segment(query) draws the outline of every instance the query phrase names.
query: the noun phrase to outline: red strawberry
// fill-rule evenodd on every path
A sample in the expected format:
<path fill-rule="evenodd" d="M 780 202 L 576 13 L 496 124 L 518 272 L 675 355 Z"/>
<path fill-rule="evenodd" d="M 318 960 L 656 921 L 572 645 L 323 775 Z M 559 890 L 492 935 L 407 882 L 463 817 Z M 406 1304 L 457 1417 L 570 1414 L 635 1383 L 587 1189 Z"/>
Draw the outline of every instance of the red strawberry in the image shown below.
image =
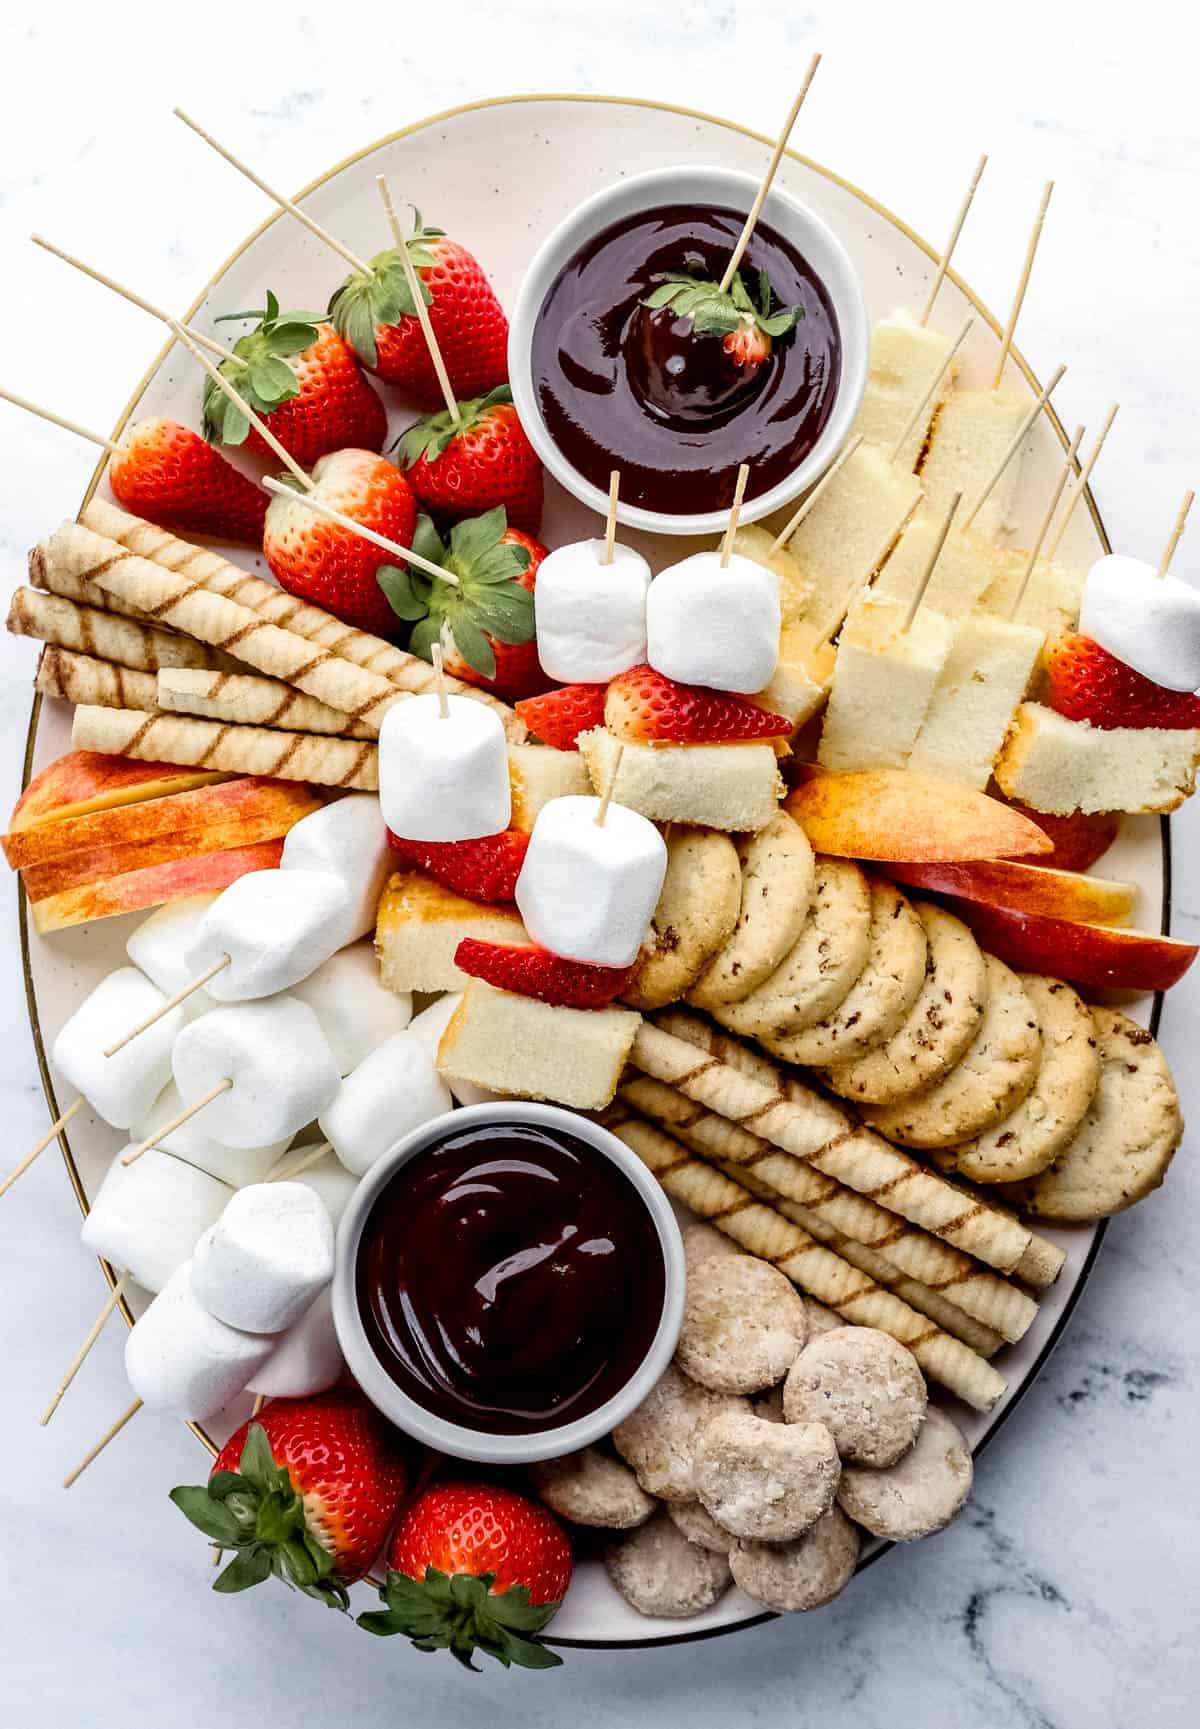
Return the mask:
<path fill-rule="evenodd" d="M 461 422 L 457 429 L 446 410 L 414 423 L 401 437 L 398 458 L 420 503 L 436 517 L 453 521 L 503 504 L 510 526 L 535 534 L 543 509 L 543 470 L 513 407 L 510 386 L 502 384 L 483 397 L 459 404 Z"/>
<path fill-rule="evenodd" d="M 616 968 L 568 960 L 532 944 L 509 945 L 465 937 L 455 951 L 455 962 L 461 970 L 493 986 L 558 1006 L 586 1009 L 603 1008 L 615 1000 L 628 986 L 636 967 Z"/>
<path fill-rule="evenodd" d="M 534 1637 L 555 1615 L 572 1579 L 572 1556 L 568 1537 L 554 1516 L 537 1502 L 506 1488 L 484 1483 L 445 1482 L 428 1487 L 405 1513 L 389 1547 L 387 1580 L 380 1594 L 385 1609 L 360 1615 L 357 1625 L 378 1635 L 405 1634 L 422 1651 L 448 1649 L 463 1666 L 473 1669 L 472 1654 L 477 1650 L 501 1662 L 538 1670 L 559 1665 L 562 1660 Z"/>
<path fill-rule="evenodd" d="M 627 742 L 686 744 L 732 743 L 789 736 L 793 728 L 785 718 L 773 713 L 738 695 L 676 683 L 644 663 L 616 676 L 608 686 L 603 720 L 611 734 Z"/>
<path fill-rule="evenodd" d="M 457 523 L 444 544 L 430 518 L 421 515 L 411 544 L 413 549 L 457 576 L 457 586 L 426 577 L 415 569 L 381 574 L 381 585 L 398 618 L 415 623 L 409 644 L 410 651 L 429 660 L 434 642 L 441 642 L 446 671 L 457 678 L 510 700 L 529 696 L 547 685 L 537 658 L 532 590 L 545 547 L 519 530 L 507 528 L 504 508 L 500 507 Z"/>
<path fill-rule="evenodd" d="M 790 331 L 803 311 L 798 307 L 771 311 L 775 298 L 765 271 L 756 278 L 757 304 L 739 270 L 727 290 L 698 274 L 677 271 L 660 273 L 652 291 L 635 311 L 630 334 L 631 378 L 637 392 L 655 409 L 688 417 L 728 406 L 761 383 L 760 372 L 771 353 L 774 339 Z"/>
<path fill-rule="evenodd" d="M 486 903 L 510 903 L 514 900 L 516 883 L 529 843 L 528 834 L 510 830 L 493 836 L 457 842 L 433 843 L 406 840 L 389 831 L 390 846 L 404 858 L 465 898 Z"/>
<path fill-rule="evenodd" d="M 268 291 L 264 311 L 226 315 L 218 321 L 256 319 L 255 329 L 238 339 L 233 349 L 240 361 L 221 363 L 219 368 L 301 466 L 308 468 L 321 456 L 346 447 L 379 451 L 388 432 L 385 406 L 363 374 L 347 343 L 319 314 L 306 312 L 280 313 L 277 298 Z M 240 445 L 270 459 L 275 455 L 242 413 L 209 378 L 204 391 L 204 434 L 215 442 Z"/>
<path fill-rule="evenodd" d="M 466 399 L 482 395 L 507 379 L 507 320 L 497 298 L 475 257 L 436 228 L 424 226 L 417 212 L 414 235 L 405 242 L 429 310 L 429 316 L 455 396 Z M 416 313 L 398 250 L 390 249 L 370 259 L 370 276 L 355 272 L 333 295 L 328 309 L 334 323 L 368 369 L 405 390 L 425 407 L 442 402 L 441 390 Z"/>
<path fill-rule="evenodd" d="M 355 627 L 381 635 L 395 634 L 397 620 L 378 581 L 384 570 L 404 576 L 386 552 L 341 526 L 318 515 L 293 497 L 273 497 L 266 519 L 262 546 L 270 569 L 284 590 L 322 607 Z M 312 468 L 316 496 L 364 526 L 406 546 L 411 544 L 418 513 L 407 481 L 388 460 L 370 451 L 347 449 L 322 457 Z"/>
<path fill-rule="evenodd" d="M 305 1400 L 275 1400 L 235 1432 L 217 1457 L 207 1485 L 172 1489 L 171 1500 L 216 1546 L 235 1552 L 235 1558 L 216 1579 L 215 1590 L 237 1592 L 274 1576 L 333 1607 L 347 1608 L 346 1586 L 363 1577 L 378 1555 L 401 1506 L 408 1480 L 394 1431 L 358 1391 L 336 1390 Z"/>
<path fill-rule="evenodd" d="M 1077 634 L 1060 637 L 1047 654 L 1046 665 L 1050 706 L 1070 719 L 1085 720 L 1102 729 L 1126 727 L 1176 730 L 1200 728 L 1200 697 L 1167 689 L 1146 678 L 1086 636 Z"/>
<path fill-rule="evenodd" d="M 603 725 L 608 685 L 583 683 L 560 687 L 517 703 L 516 711 L 531 733 L 548 745 L 561 750 L 576 750 L 578 735 Z"/>
<path fill-rule="evenodd" d="M 128 510 L 172 532 L 260 545 L 269 501 L 268 493 L 236 469 L 196 433 L 172 420 L 152 418 L 134 422 L 123 435 L 120 454 L 113 456 L 109 466 L 109 482 L 116 500 Z"/>

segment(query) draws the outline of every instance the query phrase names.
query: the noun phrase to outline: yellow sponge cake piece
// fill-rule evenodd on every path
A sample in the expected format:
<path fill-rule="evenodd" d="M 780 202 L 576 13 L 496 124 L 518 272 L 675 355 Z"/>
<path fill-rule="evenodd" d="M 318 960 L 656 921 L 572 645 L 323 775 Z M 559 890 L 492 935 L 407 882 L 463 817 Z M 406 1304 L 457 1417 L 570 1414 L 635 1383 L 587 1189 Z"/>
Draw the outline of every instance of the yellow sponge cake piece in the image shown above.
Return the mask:
<path fill-rule="evenodd" d="M 903 628 L 908 608 L 868 597 L 852 610 L 841 636 L 836 666 L 817 757 L 824 767 L 840 770 L 906 766 L 953 641 L 954 626 L 940 614 L 921 606 L 907 632 Z"/>
<path fill-rule="evenodd" d="M 948 399 L 934 421 L 929 450 L 919 474 L 932 511 L 944 516 L 956 491 L 962 491 L 964 512 L 970 509 L 983 491 L 1019 429 L 1030 408 L 1030 397 L 1013 392 L 980 389 L 957 392 Z M 1023 451 L 1016 452 L 971 524 L 976 531 L 992 538 L 1009 532 L 1012 505 L 1019 480 Z"/>
<path fill-rule="evenodd" d="M 853 431 L 890 453 L 916 408 L 944 363 L 953 340 L 942 333 L 919 325 L 907 312 L 899 309 L 877 323 L 872 331 L 867 385 Z M 922 453 L 934 414 L 953 384 L 949 373 L 938 393 L 906 439 L 896 461 L 911 472 Z"/>
<path fill-rule="evenodd" d="M 611 1103 L 642 1018 L 636 1011 L 614 1007 L 589 1011 L 552 1005 L 499 989 L 472 978 L 440 1041 L 437 1064 L 441 1073 L 508 1096 L 548 1100 L 580 1110 L 599 1110 Z"/>
<path fill-rule="evenodd" d="M 1023 703 L 995 766 L 995 777 L 1003 792 L 1036 810 L 1064 815 L 1077 811 L 1167 812 L 1176 808 L 1194 791 L 1200 755 L 1200 730 L 1100 729 L 1088 722 L 1072 720 L 1036 703 Z"/>
<path fill-rule="evenodd" d="M 804 623 L 785 623 L 781 632 L 779 662 L 770 684 L 753 699 L 761 706 L 788 719 L 795 732 L 823 707 L 827 699 L 837 658 L 837 650 L 829 643 L 817 644 L 815 631 Z"/>
<path fill-rule="evenodd" d="M 1074 630 L 1078 621 L 1086 573 L 1083 569 L 1064 565 L 1049 559 L 1038 559 L 1030 575 L 1017 615 L 1018 622 L 1038 628 L 1051 637 Z M 982 611 L 1005 618 L 1009 617 L 1028 563 L 1028 553 L 1006 548 L 997 548 L 993 562 L 991 582 L 978 602 Z"/>
<path fill-rule="evenodd" d="M 733 546 L 734 551 L 775 572 L 778 578 L 782 622 L 786 625 L 802 616 L 810 596 L 810 585 L 796 559 L 786 545 L 773 549 L 774 534 L 759 525 L 746 525 L 736 530 Z"/>
<path fill-rule="evenodd" d="M 922 498 L 921 484 L 899 464 L 890 464 L 882 450 L 864 443 L 846 460 L 817 504 L 797 529 L 788 545 L 811 592 L 802 618 L 820 635 L 839 619 L 851 601 L 880 568 Z"/>
<path fill-rule="evenodd" d="M 655 746 L 626 742 L 613 794 L 616 800 L 656 822 L 677 822 L 735 832 L 756 831 L 773 819 L 784 790 L 778 773 L 776 753 L 770 744 L 669 745 Z M 602 727 L 583 733 L 577 741 L 595 791 L 601 793 L 609 784 L 619 742 Z"/>
<path fill-rule="evenodd" d="M 379 904 L 375 944 L 383 985 L 397 992 L 435 992 L 463 990 L 468 978 L 453 961 L 459 942 L 468 937 L 503 943 L 525 943 L 530 940 L 516 908 L 478 903 L 459 895 L 418 870 L 404 870 L 392 874 Z"/>
<path fill-rule="evenodd" d="M 512 804 L 510 827 L 524 833 L 531 832 L 538 814 L 545 804 L 558 797 L 589 794 L 591 789 L 585 768 L 577 752 L 560 750 L 540 745 L 509 745 L 508 754 Z"/>
<path fill-rule="evenodd" d="M 922 603 L 950 618 L 963 618 L 976 607 L 997 576 L 997 547 L 986 537 L 973 531 L 963 532 L 952 529 L 944 541 Z M 921 583 L 944 526 L 944 517 L 923 505 L 908 524 L 871 589 L 872 597 L 909 604 Z"/>
<path fill-rule="evenodd" d="M 960 622 L 907 765 L 911 770 L 940 776 L 984 790 L 1016 710 L 1028 689 L 1042 649 L 1044 634 L 1035 628 L 980 614 Z"/>

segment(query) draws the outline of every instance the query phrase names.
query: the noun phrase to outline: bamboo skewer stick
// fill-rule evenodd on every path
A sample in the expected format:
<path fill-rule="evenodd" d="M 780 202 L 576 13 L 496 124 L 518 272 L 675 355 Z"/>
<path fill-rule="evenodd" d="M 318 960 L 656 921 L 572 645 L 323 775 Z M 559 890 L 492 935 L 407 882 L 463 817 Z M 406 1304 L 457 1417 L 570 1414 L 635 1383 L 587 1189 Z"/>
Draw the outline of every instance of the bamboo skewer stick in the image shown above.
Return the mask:
<path fill-rule="evenodd" d="M 120 454 L 120 447 L 118 443 L 84 426 L 38 405 L 16 393 L 0 388 L 0 398 L 22 409 L 36 417 L 69 432 L 105 450 L 111 455 Z"/>
<path fill-rule="evenodd" d="M 4 1196 L 15 1183 L 32 1165 L 41 1154 L 83 1107 L 85 1101 L 82 1095 L 74 1100 L 53 1123 L 43 1136 L 0 1184 L 0 1197 Z"/>
<path fill-rule="evenodd" d="M 793 102 L 776 143 L 764 177 L 720 282 L 721 293 L 728 292 L 753 233 L 796 120 L 821 60 L 821 54 L 817 51 L 813 55 L 801 87 Z"/>
<path fill-rule="evenodd" d="M 611 566 L 614 559 L 615 541 L 617 526 L 617 514 L 619 499 L 620 471 L 615 469 L 610 472 L 609 490 L 604 543 L 605 548 L 602 563 L 606 566 Z"/>
<path fill-rule="evenodd" d="M 948 536 L 954 518 L 963 497 L 959 490 L 954 494 L 942 524 L 924 572 L 910 603 L 901 631 L 902 636 L 909 631 L 921 605 Z"/>
<path fill-rule="evenodd" d="M 1029 239 L 1021 273 L 1002 339 L 1001 347 L 992 381 L 992 390 L 999 389 L 1014 337 L 1018 320 L 1022 309 L 1054 184 L 1054 180 L 1048 180 L 1045 185 L 1035 222 Z"/>
<path fill-rule="evenodd" d="M 133 1276 L 125 1271 L 117 1280 L 57 1388 L 48 1405 L 39 1418 L 39 1425 L 46 1426 L 55 1413 L 62 1399 L 100 1335 L 107 1321 L 120 1302 Z"/>
<path fill-rule="evenodd" d="M 813 644 L 814 651 L 833 641 L 845 623 L 850 611 L 858 600 L 864 598 L 870 591 L 872 585 L 870 580 L 852 592 L 839 611 L 825 628 Z"/>
<path fill-rule="evenodd" d="M 261 1412 L 266 1401 L 266 1396 L 260 1393 L 255 1396 L 251 1414 L 252 1418 L 257 1418 Z"/>
<path fill-rule="evenodd" d="M 30 235 L 32 243 L 53 255 L 164 324 L 169 325 L 173 322 L 172 315 L 84 261 L 54 244 L 38 233 Z M 239 361 L 240 357 L 218 341 L 188 326 L 188 333 L 196 343 L 223 360 Z"/>
<path fill-rule="evenodd" d="M 111 1058 L 139 1036 L 189 998 L 220 972 L 231 964 L 231 956 L 224 955 L 201 974 L 169 998 L 157 1009 L 103 1052 L 104 1058 Z"/>
<path fill-rule="evenodd" d="M 262 482 L 266 489 L 279 495 L 297 500 L 316 513 L 336 523 L 387 552 L 399 563 L 413 564 L 426 574 L 455 587 L 459 586 L 457 577 L 451 572 L 400 544 L 359 523 L 311 493 L 297 493 L 285 484 L 267 475 Z"/>
<path fill-rule="evenodd" d="M 1064 460 L 1063 466 L 1048 506 L 1040 525 L 1009 613 L 1010 623 L 1015 620 L 1025 595 L 1048 531 L 1068 480 L 1074 471 L 1078 448 L 1084 429 L 1081 423 L 1076 429 Z"/>
<path fill-rule="evenodd" d="M 614 757 L 611 770 L 594 819 L 595 826 L 603 827 L 607 818 L 609 807 L 613 798 L 625 747 L 622 741 L 617 747 Z"/>
<path fill-rule="evenodd" d="M 965 321 L 946 356 L 936 371 L 928 387 L 914 407 L 900 434 L 888 454 L 889 463 L 896 462 L 905 444 L 939 390 L 952 366 L 958 351 L 973 326 L 974 318 L 970 315 Z"/>
<path fill-rule="evenodd" d="M 964 531 L 969 528 L 973 520 L 996 486 L 1067 370 L 1065 364 L 1060 364 L 1047 383 L 1038 394 L 988 482 L 972 505 L 962 524 Z"/>
<path fill-rule="evenodd" d="M 1185 495 L 1178 512 L 1167 544 L 1159 561 L 1156 574 L 1160 578 L 1165 576 L 1186 526 L 1187 519 L 1195 497 L 1194 491 L 1189 489 Z"/>
<path fill-rule="evenodd" d="M 311 1147 L 299 1150 L 301 1155 L 289 1166 L 288 1161 L 292 1154 L 285 1154 L 264 1178 L 265 1182 L 290 1181 L 321 1161 L 332 1151 L 332 1143 L 326 1140 Z"/>
<path fill-rule="evenodd" d="M 1118 410 L 1118 405 L 1115 401 L 1110 407 L 1090 452 L 1067 498 L 1066 506 L 1054 537 L 1048 548 L 1047 557 L 1053 558 L 1061 544 L 1075 510 L 1087 487 L 1092 471 L 1101 452 Z"/>
<path fill-rule="evenodd" d="M 443 720 L 449 720 L 450 713 L 444 666 L 444 658 L 441 642 L 436 642 L 431 645 L 431 659 L 435 676 L 435 686 L 438 704 L 439 718 Z"/>
<path fill-rule="evenodd" d="M 415 311 L 445 403 L 446 409 L 455 428 L 462 425 L 462 417 L 439 344 L 433 330 L 423 292 L 403 234 L 386 177 L 380 173 L 375 179 L 399 255 L 406 282 L 413 300 Z"/>
<path fill-rule="evenodd" d="M 131 1150 L 121 1161 L 123 1167 L 128 1167 L 161 1142 L 163 1138 L 188 1122 L 208 1104 L 232 1088 L 235 1082 L 230 1078 L 225 1078 L 163 1125 L 152 1135 Z"/>
<path fill-rule="evenodd" d="M 122 1415 L 109 1427 L 87 1452 L 79 1463 L 63 1480 L 63 1489 L 70 1488 L 90 1465 L 132 1419 L 142 1407 L 143 1401 L 139 1398 L 134 1400 Z"/>
<path fill-rule="evenodd" d="M 842 468 L 863 442 L 863 434 L 855 434 L 846 443 L 821 479 L 801 503 L 793 515 L 772 542 L 768 553 L 774 554 L 788 541 L 820 501 Z"/>
<path fill-rule="evenodd" d="M 926 326 L 947 273 L 963 227 L 988 160 L 987 153 L 981 153 L 969 186 L 961 204 L 929 290 L 923 310 L 918 321 L 921 327 Z"/>
<path fill-rule="evenodd" d="M 720 568 L 727 568 L 731 557 L 740 513 L 749 476 L 749 466 L 743 463 L 739 468 L 728 523 L 721 543 L 720 556 Z"/>
<path fill-rule="evenodd" d="M 234 385 L 201 350 L 179 322 L 169 318 L 168 324 L 178 340 L 184 344 L 222 392 L 246 417 L 249 423 L 307 493 L 314 485 L 313 480 L 269 429 L 261 416 L 257 415 Z"/>

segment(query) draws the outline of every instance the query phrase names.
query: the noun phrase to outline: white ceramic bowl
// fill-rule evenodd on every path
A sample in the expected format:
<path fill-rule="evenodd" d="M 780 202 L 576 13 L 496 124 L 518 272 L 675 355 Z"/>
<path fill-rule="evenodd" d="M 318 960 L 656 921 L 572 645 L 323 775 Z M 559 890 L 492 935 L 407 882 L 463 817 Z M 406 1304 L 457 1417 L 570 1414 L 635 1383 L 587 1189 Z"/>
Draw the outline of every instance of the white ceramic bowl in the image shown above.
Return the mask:
<path fill-rule="evenodd" d="M 335 1329 L 349 1368 L 364 1393 L 402 1431 L 434 1449 L 455 1457 L 501 1465 L 515 1465 L 565 1454 L 602 1438 L 641 1403 L 661 1376 L 674 1353 L 682 1321 L 685 1286 L 684 1252 L 679 1227 L 668 1199 L 641 1161 L 612 1134 L 583 1117 L 551 1105 L 515 1101 L 474 1106 L 442 1115 L 401 1140 L 374 1165 L 358 1185 L 338 1229 L 332 1300 Z M 622 1389 L 598 1409 L 568 1424 L 531 1434 L 495 1435 L 455 1424 L 430 1412 L 402 1391 L 376 1357 L 364 1328 L 356 1294 L 356 1269 L 363 1230 L 377 1196 L 399 1167 L 450 1132 L 457 1134 L 477 1124 L 532 1124 L 575 1136 L 618 1167 L 642 1198 L 656 1230 L 664 1260 L 664 1303 L 659 1323 L 645 1359 Z"/>
<path fill-rule="evenodd" d="M 661 205 L 700 204 L 748 211 L 759 188 L 753 176 L 715 167 L 684 165 L 653 170 L 618 181 L 582 202 L 545 238 L 525 273 L 510 323 L 508 360 L 514 402 L 522 423 L 544 466 L 564 488 L 602 517 L 607 511 L 607 494 L 583 477 L 562 453 L 546 427 L 534 391 L 531 361 L 534 326 L 547 292 L 568 260 L 595 234 L 626 217 Z M 786 480 L 742 506 L 740 521 L 754 522 L 793 502 L 820 477 L 842 445 L 858 411 L 867 378 L 870 332 L 862 288 L 849 255 L 830 227 L 775 183 L 768 196 L 760 219 L 798 249 L 822 283 L 836 316 L 841 345 L 841 371 L 832 411 L 812 450 Z M 617 518 L 628 527 L 668 535 L 708 535 L 724 531 L 728 511 L 685 514 L 655 512 L 620 502 Z"/>

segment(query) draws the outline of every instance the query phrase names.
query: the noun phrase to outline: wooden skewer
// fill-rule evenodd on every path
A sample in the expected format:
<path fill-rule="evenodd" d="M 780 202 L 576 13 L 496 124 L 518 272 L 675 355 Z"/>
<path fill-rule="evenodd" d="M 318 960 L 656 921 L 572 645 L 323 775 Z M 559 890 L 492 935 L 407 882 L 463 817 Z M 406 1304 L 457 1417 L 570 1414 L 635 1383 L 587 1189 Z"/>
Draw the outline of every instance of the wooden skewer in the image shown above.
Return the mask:
<path fill-rule="evenodd" d="M 1180 540 L 1184 532 L 1188 516 L 1195 497 L 1194 491 L 1190 489 L 1186 492 L 1176 517 L 1169 539 L 1159 562 L 1156 574 L 1160 579 L 1165 576 Z"/>
<path fill-rule="evenodd" d="M 979 159 L 969 186 L 961 204 L 929 290 L 926 301 L 918 322 L 922 327 L 926 326 L 947 273 L 956 247 L 988 159 L 987 153 L 982 153 Z"/>
<path fill-rule="evenodd" d="M 625 746 L 623 742 L 618 744 L 611 770 L 594 819 L 595 826 L 604 826 L 614 794 Z"/>
<path fill-rule="evenodd" d="M 863 434 L 856 434 L 849 439 L 822 478 L 801 503 L 793 515 L 772 542 L 769 551 L 770 555 L 776 553 L 795 532 L 819 502 L 841 469 L 863 442 Z"/>
<path fill-rule="evenodd" d="M 172 315 L 100 271 L 36 233 L 30 236 L 32 242 L 129 302 L 164 324 L 172 324 Z M 223 360 L 241 360 L 234 352 L 214 339 L 188 326 L 188 332 L 195 342 Z"/>
<path fill-rule="evenodd" d="M 220 1565 L 222 1560 L 224 1551 L 220 1545 L 212 1544 L 212 1560 L 211 1564 L 214 1569 Z"/>
<path fill-rule="evenodd" d="M 121 1161 L 123 1167 L 127 1167 L 142 1157 L 144 1153 L 158 1145 L 162 1139 L 189 1121 L 208 1104 L 232 1088 L 235 1082 L 230 1078 L 225 1078 L 163 1125 L 153 1134 L 131 1150 Z"/>
<path fill-rule="evenodd" d="M 613 564 L 617 523 L 617 514 L 619 498 L 620 471 L 615 469 L 610 472 L 609 490 L 605 534 L 605 549 L 602 563 L 607 566 Z"/>
<path fill-rule="evenodd" d="M 46 1148 L 82 1108 L 85 1102 L 84 1098 L 80 1096 L 74 1100 L 49 1128 L 44 1135 L 0 1184 L 0 1197 L 3 1197 L 21 1176 L 27 1171 Z"/>
<path fill-rule="evenodd" d="M 872 582 L 868 581 L 852 592 L 850 596 L 837 614 L 813 643 L 813 650 L 821 648 L 832 642 L 846 621 L 849 613 L 856 601 L 866 597 L 870 592 Z"/>
<path fill-rule="evenodd" d="M 302 1155 L 290 1167 L 287 1161 L 291 1154 L 285 1154 L 266 1176 L 265 1182 L 289 1181 L 324 1159 L 332 1149 L 332 1144 L 326 1140 L 302 1151 Z"/>
<path fill-rule="evenodd" d="M 168 324 L 178 340 L 184 344 L 222 392 L 246 417 L 253 428 L 304 489 L 306 493 L 312 489 L 314 482 L 270 430 L 261 416 L 257 415 L 231 381 L 219 371 L 210 358 L 197 346 L 183 326 L 173 319 L 168 319 Z"/>
<path fill-rule="evenodd" d="M 739 468 L 728 523 L 722 540 L 720 552 L 720 567 L 724 569 L 728 566 L 732 552 L 741 508 L 749 476 L 749 466 L 743 463 Z"/>
<path fill-rule="evenodd" d="M 433 330 L 421 286 L 407 246 L 386 178 L 382 173 L 376 176 L 376 182 L 399 255 L 408 288 L 444 401 L 446 409 L 455 428 L 462 425 L 462 416 L 436 336 Z"/>
<path fill-rule="evenodd" d="M 1045 185 L 1035 222 L 1028 243 L 1021 274 L 1005 328 L 996 367 L 992 381 L 993 391 L 1000 386 L 1030 278 L 1048 207 L 1054 187 L 1054 180 L 1048 180 Z"/>
<path fill-rule="evenodd" d="M 0 398 L 30 413 L 36 417 L 56 426 L 108 451 L 110 455 L 120 454 L 120 446 L 109 438 L 40 406 L 21 396 L 0 387 Z"/>
<path fill-rule="evenodd" d="M 155 1011 L 103 1052 L 104 1058 L 111 1058 L 204 986 L 218 973 L 231 964 L 231 957 L 226 954 L 168 999 Z"/>
<path fill-rule="evenodd" d="M 1010 622 L 1015 620 L 1025 595 L 1044 542 L 1066 485 L 1075 468 L 1078 449 L 1085 428 L 1080 424 L 1076 428 L 1050 501 L 1042 520 L 1024 570 L 1020 584 L 1009 613 Z"/>
<path fill-rule="evenodd" d="M 255 1396 L 251 1415 L 252 1419 L 258 1417 L 262 1410 L 265 1403 L 266 1397 L 264 1394 L 260 1393 Z"/>
<path fill-rule="evenodd" d="M 427 574 L 452 586 L 458 586 L 458 578 L 451 572 L 416 553 L 412 549 L 381 535 L 331 506 L 313 493 L 300 493 L 268 475 L 261 484 L 269 491 L 297 500 L 316 513 L 336 523 L 392 555 L 396 561 L 413 565 Z"/>
<path fill-rule="evenodd" d="M 1115 401 L 1110 407 L 1090 452 L 1067 498 L 1066 506 L 1054 537 L 1049 546 L 1046 556 L 1053 558 L 1061 543 L 1073 514 L 1087 487 L 1089 479 L 1118 411 L 1118 405 Z"/>
<path fill-rule="evenodd" d="M 962 524 L 963 531 L 969 528 L 976 515 L 992 492 L 1028 434 L 1041 411 L 1067 370 L 1065 364 L 1060 364 L 1048 382 L 1038 394 L 1000 461 L 987 483 L 973 504 Z"/>
<path fill-rule="evenodd" d="M 63 1480 L 63 1489 L 70 1488 L 90 1465 L 137 1413 L 142 1407 L 143 1401 L 138 1397 L 126 1410 L 104 1433 L 93 1445 L 78 1464 Z"/>
<path fill-rule="evenodd" d="M 219 142 L 180 108 L 176 107 L 172 112 L 189 128 L 282 209 L 302 223 L 312 234 L 337 253 L 357 271 L 368 276 L 372 274 L 370 266 L 299 207 L 265 182 L 245 163 Z"/>
<path fill-rule="evenodd" d="M 445 678 L 443 649 L 440 642 L 434 642 L 431 646 L 431 659 L 434 671 L 440 718 L 447 721 L 450 717 L 450 710 Z"/>
<path fill-rule="evenodd" d="M 721 293 L 728 292 L 754 230 L 797 117 L 821 60 L 821 53 L 813 54 L 803 83 L 790 109 L 776 143 L 766 172 L 720 283 Z"/>
<path fill-rule="evenodd" d="M 47 1425 L 101 1333 L 108 1319 L 118 1305 L 132 1279 L 130 1272 L 124 1272 L 113 1286 L 106 1300 L 59 1384 L 50 1402 L 39 1418 L 39 1425 Z"/>
<path fill-rule="evenodd" d="M 958 351 L 973 326 L 974 317 L 968 316 L 943 361 L 936 371 L 928 387 L 913 409 L 901 433 L 896 440 L 888 455 L 888 463 L 895 463 L 909 437 L 934 398 L 951 368 Z"/>
<path fill-rule="evenodd" d="M 954 494 L 941 527 L 921 580 L 914 594 L 900 633 L 906 635 L 913 623 L 921 605 L 949 533 L 954 517 L 962 498 L 960 490 Z"/>

